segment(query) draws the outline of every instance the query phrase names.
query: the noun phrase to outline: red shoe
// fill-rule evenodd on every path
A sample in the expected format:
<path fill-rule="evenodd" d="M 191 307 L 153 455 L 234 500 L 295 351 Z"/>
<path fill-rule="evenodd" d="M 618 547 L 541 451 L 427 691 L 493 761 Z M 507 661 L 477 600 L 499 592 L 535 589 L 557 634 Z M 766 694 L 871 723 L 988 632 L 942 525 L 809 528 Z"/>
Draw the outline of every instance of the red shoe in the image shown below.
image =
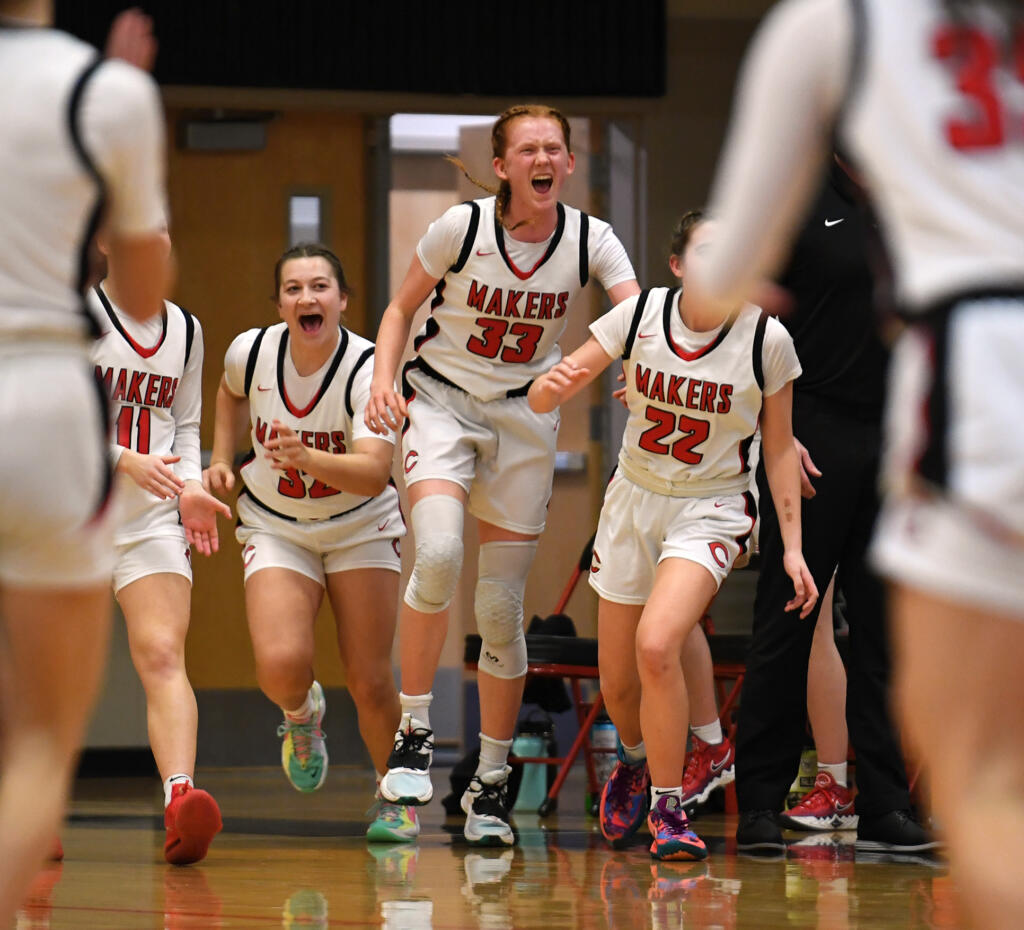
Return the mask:
<path fill-rule="evenodd" d="M 178 865 L 194 863 L 204 858 L 214 837 L 222 828 L 222 819 L 218 805 L 209 793 L 194 788 L 186 783 L 179 783 L 172 786 L 172 800 L 165 810 L 166 839 L 164 849 L 164 855 L 167 862 Z"/>
<path fill-rule="evenodd" d="M 852 790 L 838 784 L 829 772 L 820 771 L 816 778 L 814 788 L 796 805 L 781 816 L 780 821 L 785 828 L 808 831 L 829 831 L 856 830 L 858 823 L 858 817 L 855 812 L 854 798 Z"/>
<path fill-rule="evenodd" d="M 64 858 L 64 850 L 59 836 L 56 836 L 47 856 L 47 860 L 53 862 L 61 862 Z"/>
<path fill-rule="evenodd" d="M 714 789 L 727 785 L 735 780 L 735 754 L 733 746 L 728 737 L 724 737 L 721 743 L 712 745 L 691 734 L 691 749 L 687 757 L 682 782 L 683 807 L 689 810 L 706 802 Z"/>
<path fill-rule="evenodd" d="M 45 930 L 50 927 L 53 906 L 52 902 L 53 890 L 61 877 L 63 867 L 59 862 L 46 867 L 36 874 L 18 912 L 16 926 L 28 930 Z"/>

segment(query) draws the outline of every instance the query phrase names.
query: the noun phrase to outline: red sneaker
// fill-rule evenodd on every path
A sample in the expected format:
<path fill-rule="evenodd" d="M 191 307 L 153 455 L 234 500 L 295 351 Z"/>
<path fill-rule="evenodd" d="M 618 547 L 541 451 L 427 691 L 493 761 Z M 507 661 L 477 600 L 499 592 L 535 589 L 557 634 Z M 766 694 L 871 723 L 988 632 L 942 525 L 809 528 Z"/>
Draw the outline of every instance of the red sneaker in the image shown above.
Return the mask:
<path fill-rule="evenodd" d="M 172 800 L 165 810 L 166 841 L 164 847 L 164 855 L 167 862 L 178 865 L 194 863 L 204 858 L 214 837 L 222 828 L 222 819 L 218 805 L 208 792 L 196 789 L 187 783 L 179 783 L 172 786 Z"/>
<path fill-rule="evenodd" d="M 727 785 L 735 780 L 735 755 L 734 748 L 728 737 L 724 737 L 721 743 L 712 745 L 691 734 L 691 749 L 687 757 L 682 781 L 683 807 L 689 809 L 706 802 L 714 789 Z"/>
<path fill-rule="evenodd" d="M 54 839 L 53 844 L 50 849 L 47 856 L 47 860 L 53 862 L 61 862 L 64 858 L 64 852 L 61 840 L 58 834 Z"/>
<path fill-rule="evenodd" d="M 858 817 L 855 812 L 854 798 L 852 790 L 838 784 L 830 773 L 822 771 L 817 774 L 814 788 L 796 805 L 784 813 L 780 819 L 781 825 L 790 829 L 809 831 L 830 831 L 853 830 L 857 829 Z"/>

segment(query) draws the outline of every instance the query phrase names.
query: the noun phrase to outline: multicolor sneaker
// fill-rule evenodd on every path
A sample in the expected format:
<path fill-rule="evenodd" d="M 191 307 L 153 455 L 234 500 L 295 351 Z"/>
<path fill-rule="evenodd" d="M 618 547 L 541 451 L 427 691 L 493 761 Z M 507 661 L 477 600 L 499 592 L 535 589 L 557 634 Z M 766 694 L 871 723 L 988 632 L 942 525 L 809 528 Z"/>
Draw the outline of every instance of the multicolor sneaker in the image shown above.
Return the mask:
<path fill-rule="evenodd" d="M 618 750 L 619 759 L 602 790 L 599 806 L 599 821 L 602 834 L 613 847 L 621 847 L 640 827 L 647 815 L 649 807 L 650 776 L 646 760 L 635 763 L 626 762 L 620 743 Z"/>
<path fill-rule="evenodd" d="M 329 917 L 328 902 L 322 892 L 311 889 L 302 889 L 292 894 L 286 901 L 282 910 L 282 927 L 287 929 L 294 928 L 304 928 L 304 930 L 326 930 L 329 926 Z"/>
<path fill-rule="evenodd" d="M 300 792 L 313 792 L 321 787 L 326 777 L 328 768 L 328 758 L 322 722 L 325 714 L 326 704 L 321 685 L 314 680 L 309 692 L 315 707 L 313 717 L 305 723 L 297 723 L 287 719 L 278 727 L 277 735 L 283 738 L 281 758 L 284 771 L 293 787 Z"/>
<path fill-rule="evenodd" d="M 406 805 L 425 805 L 433 798 L 433 788 L 429 772 L 434 744 L 432 739 L 433 731 L 423 725 L 409 714 L 403 714 L 399 729 L 396 733 L 394 746 L 387 762 L 387 770 L 380 783 L 379 790 L 383 800 Z"/>
<path fill-rule="evenodd" d="M 165 809 L 165 823 L 166 837 L 164 847 L 164 856 L 167 862 L 176 865 L 185 865 L 200 861 L 204 858 L 214 837 L 222 828 L 222 818 L 218 805 L 209 793 L 184 782 L 172 785 L 171 801 Z"/>
<path fill-rule="evenodd" d="M 727 785 L 735 780 L 735 755 L 734 748 L 728 737 L 724 737 L 720 744 L 709 744 L 691 733 L 691 748 L 686 761 L 682 782 L 684 808 L 688 810 L 705 803 L 715 789 Z"/>
<path fill-rule="evenodd" d="M 467 817 L 464 829 L 465 838 L 470 845 L 490 846 L 513 845 L 515 838 L 510 822 L 508 795 L 508 779 L 512 767 L 505 765 L 499 769 L 473 776 L 461 799 L 461 806 Z"/>
<path fill-rule="evenodd" d="M 705 844 L 690 828 L 685 812 L 679 799 L 673 795 L 663 795 L 654 804 L 648 816 L 648 827 L 653 839 L 650 848 L 651 857 L 660 860 L 702 860 L 707 858 L 708 853 Z"/>
<path fill-rule="evenodd" d="M 370 812 L 374 817 L 367 830 L 366 837 L 369 842 L 384 843 L 411 843 L 418 837 L 420 831 L 417 813 L 415 807 L 388 802 L 378 796 Z"/>
<path fill-rule="evenodd" d="M 839 785 L 828 771 L 820 771 L 816 777 L 814 787 L 799 803 L 781 815 L 781 825 L 790 829 L 808 831 L 832 831 L 855 830 L 858 824 L 853 792 L 849 788 Z"/>

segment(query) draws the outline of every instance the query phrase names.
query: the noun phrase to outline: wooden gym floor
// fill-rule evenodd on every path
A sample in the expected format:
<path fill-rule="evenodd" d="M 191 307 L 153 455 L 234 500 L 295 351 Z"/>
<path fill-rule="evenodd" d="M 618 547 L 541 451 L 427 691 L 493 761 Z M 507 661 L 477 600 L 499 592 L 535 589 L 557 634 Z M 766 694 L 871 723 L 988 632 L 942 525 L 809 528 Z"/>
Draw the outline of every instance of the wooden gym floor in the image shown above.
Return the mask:
<path fill-rule="evenodd" d="M 706 863 L 653 863 L 641 832 L 634 847 L 617 853 L 606 848 L 594 820 L 584 813 L 582 766 L 578 766 L 563 790 L 558 811 L 543 821 L 533 813 L 516 814 L 521 843 L 512 850 L 476 850 L 464 844 L 460 820 L 445 820 L 439 798 L 448 788 L 447 770 L 434 772 L 436 799 L 424 810 L 419 844 L 369 847 L 363 838 L 373 779 L 365 772 L 335 766 L 321 792 L 303 796 L 288 786 L 279 768 L 205 771 L 199 784 L 219 799 L 226 825 L 203 864 L 175 868 L 164 863 L 161 792 L 155 778 L 85 779 L 77 783 L 69 821 L 62 833 L 66 860 L 41 872 L 17 926 L 21 930 L 156 928 L 163 930 L 211 930 L 215 928 L 401 928 L 405 930 L 594 928 L 598 930 L 778 928 L 956 928 L 955 899 L 943 860 L 926 856 L 885 858 L 853 853 L 852 833 L 809 837 L 791 833 L 788 854 L 773 861 L 737 856 L 733 840 L 735 819 L 707 813 L 695 822 L 712 853 Z"/>

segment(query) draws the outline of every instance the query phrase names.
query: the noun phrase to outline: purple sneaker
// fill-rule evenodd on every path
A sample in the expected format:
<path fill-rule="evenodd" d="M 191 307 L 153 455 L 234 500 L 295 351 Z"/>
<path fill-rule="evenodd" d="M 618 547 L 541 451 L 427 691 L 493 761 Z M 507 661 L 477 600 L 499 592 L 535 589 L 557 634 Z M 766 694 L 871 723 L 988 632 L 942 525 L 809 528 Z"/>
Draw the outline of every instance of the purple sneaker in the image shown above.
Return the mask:
<path fill-rule="evenodd" d="M 599 808 L 600 829 L 606 840 L 614 847 L 621 847 L 639 828 L 647 815 L 649 804 L 650 777 L 646 760 L 632 764 L 625 761 L 619 747 L 619 760 L 603 788 Z"/>
<path fill-rule="evenodd" d="M 708 854 L 705 844 L 691 829 L 680 799 L 673 795 L 666 795 L 659 798 L 648 815 L 648 826 L 653 839 L 650 849 L 652 857 L 659 860 L 705 860 Z"/>

